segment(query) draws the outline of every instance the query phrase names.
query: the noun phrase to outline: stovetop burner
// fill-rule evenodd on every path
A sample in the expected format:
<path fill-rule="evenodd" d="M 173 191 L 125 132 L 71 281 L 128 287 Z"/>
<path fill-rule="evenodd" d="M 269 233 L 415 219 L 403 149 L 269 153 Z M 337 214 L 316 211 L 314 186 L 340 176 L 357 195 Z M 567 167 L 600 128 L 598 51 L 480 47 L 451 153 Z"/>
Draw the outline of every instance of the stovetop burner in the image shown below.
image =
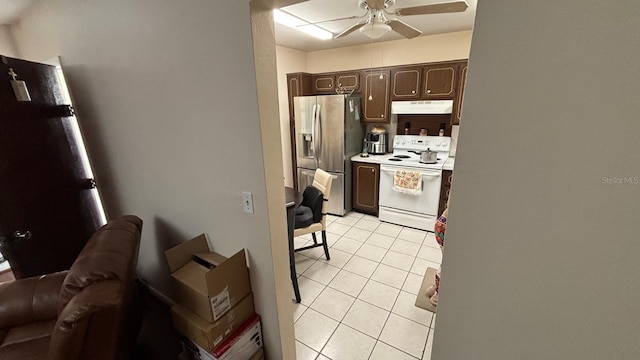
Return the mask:
<path fill-rule="evenodd" d="M 387 159 L 390 161 L 398 162 L 402 161 L 402 159 L 394 157 Z"/>
<path fill-rule="evenodd" d="M 442 160 L 441 158 L 437 158 L 437 160 L 435 161 L 429 161 L 431 162 L 423 161 L 419 161 L 419 163 L 426 164 L 435 164 L 439 161 L 443 161 Z"/>
<path fill-rule="evenodd" d="M 400 159 L 406 159 L 411 157 L 408 155 L 395 155 L 392 157 Z"/>

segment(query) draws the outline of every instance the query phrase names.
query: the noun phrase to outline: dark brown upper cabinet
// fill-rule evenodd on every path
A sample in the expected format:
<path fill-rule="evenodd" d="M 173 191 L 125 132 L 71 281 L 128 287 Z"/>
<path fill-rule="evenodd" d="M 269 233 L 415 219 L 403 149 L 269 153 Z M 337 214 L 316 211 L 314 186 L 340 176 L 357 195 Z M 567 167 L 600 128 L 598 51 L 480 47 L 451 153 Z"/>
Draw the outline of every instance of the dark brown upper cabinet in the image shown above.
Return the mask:
<path fill-rule="evenodd" d="M 358 90 L 360 83 L 359 73 L 355 72 L 348 72 L 344 73 L 339 73 L 335 75 L 336 87 L 345 89 L 350 90 Z"/>
<path fill-rule="evenodd" d="M 459 81 L 456 93 L 456 98 L 454 102 L 454 106 L 452 120 L 452 125 L 459 125 L 460 123 L 462 104 L 463 98 L 466 82 L 468 63 L 465 61 L 460 64 Z"/>
<path fill-rule="evenodd" d="M 288 97 L 289 104 L 290 118 L 293 123 L 294 116 L 294 104 L 293 97 L 299 96 L 312 95 L 313 93 L 311 87 L 312 82 L 312 78 L 311 74 L 305 73 L 291 73 L 287 75 Z"/>
<path fill-rule="evenodd" d="M 363 113 L 363 117 L 362 121 L 366 123 L 390 123 L 390 70 L 364 70 L 361 75 L 363 89 L 361 89 L 362 95 Z"/>
<path fill-rule="evenodd" d="M 314 94 L 336 94 L 335 89 L 335 76 L 332 74 L 313 74 L 312 77 L 312 85 Z"/>
<path fill-rule="evenodd" d="M 456 75 L 458 64 L 454 62 L 429 65 L 422 66 L 423 90 L 421 96 L 422 99 L 448 99 L 453 100 L 455 96 Z"/>
<path fill-rule="evenodd" d="M 403 100 L 420 99 L 420 88 L 422 71 L 421 67 L 400 67 L 391 69 L 391 81 L 392 85 L 391 96 L 391 100 Z"/>

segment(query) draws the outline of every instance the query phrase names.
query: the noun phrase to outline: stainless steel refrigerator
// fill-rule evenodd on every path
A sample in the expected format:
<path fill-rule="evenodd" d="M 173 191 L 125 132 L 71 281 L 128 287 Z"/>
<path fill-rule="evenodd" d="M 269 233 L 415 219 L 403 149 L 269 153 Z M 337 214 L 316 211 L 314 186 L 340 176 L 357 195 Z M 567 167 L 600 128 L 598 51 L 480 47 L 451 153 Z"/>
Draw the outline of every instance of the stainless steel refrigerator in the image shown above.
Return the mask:
<path fill-rule="evenodd" d="M 328 213 L 341 216 L 351 210 L 351 164 L 350 157 L 362 151 L 364 132 L 361 120 L 361 96 L 337 95 L 323 95 L 321 96 L 303 96 L 294 98 L 294 109 L 296 136 L 296 146 L 298 189 L 302 191 L 306 186 L 312 184 L 315 169 L 321 168 L 334 176 L 328 206 Z"/>

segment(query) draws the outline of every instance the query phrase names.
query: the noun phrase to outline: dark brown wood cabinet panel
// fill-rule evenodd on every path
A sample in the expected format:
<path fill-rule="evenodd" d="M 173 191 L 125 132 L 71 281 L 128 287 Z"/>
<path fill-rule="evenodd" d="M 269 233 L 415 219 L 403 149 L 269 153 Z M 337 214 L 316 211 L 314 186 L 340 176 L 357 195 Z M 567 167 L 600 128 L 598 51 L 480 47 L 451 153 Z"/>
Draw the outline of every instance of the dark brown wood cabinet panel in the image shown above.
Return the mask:
<path fill-rule="evenodd" d="M 444 64 L 427 65 L 422 67 L 423 90 L 420 98 L 427 99 L 454 99 L 455 95 L 456 76 L 458 64 L 456 63 L 442 63 Z"/>
<path fill-rule="evenodd" d="M 311 87 L 312 83 L 311 78 L 311 74 L 303 73 L 292 73 L 287 75 L 288 97 L 290 118 L 293 122 L 294 116 L 294 111 L 293 98 L 297 96 L 314 95 Z"/>
<path fill-rule="evenodd" d="M 379 172 L 379 164 L 352 162 L 353 176 L 353 181 L 352 188 L 353 192 L 352 203 L 352 207 L 356 210 L 374 215 L 378 215 Z"/>
<path fill-rule="evenodd" d="M 462 104 L 466 82 L 467 71 L 468 67 L 468 62 L 464 62 L 460 65 L 459 80 L 456 92 L 456 97 L 454 101 L 454 105 L 452 119 L 452 125 L 459 125 L 460 123 Z"/>
<path fill-rule="evenodd" d="M 358 90 L 360 84 L 359 73 L 355 72 L 348 72 L 346 73 L 339 73 L 335 75 L 336 87 L 340 88 Z"/>
<path fill-rule="evenodd" d="M 316 74 L 312 76 L 312 85 L 314 94 L 335 94 L 335 79 L 334 75 L 330 74 Z"/>
<path fill-rule="evenodd" d="M 449 198 L 452 180 L 453 172 L 452 170 L 443 170 L 442 175 L 440 199 L 438 214 L 439 217 L 446 208 L 447 202 Z"/>
<path fill-rule="evenodd" d="M 391 69 L 391 84 L 392 82 L 391 100 L 407 100 L 420 98 L 420 88 L 422 73 L 421 67 L 405 67 L 403 68 L 395 68 Z"/>
<path fill-rule="evenodd" d="M 366 123 L 390 123 L 390 70 L 376 70 L 374 71 L 363 71 L 361 74 L 363 89 L 362 88 L 363 117 L 362 121 Z"/>

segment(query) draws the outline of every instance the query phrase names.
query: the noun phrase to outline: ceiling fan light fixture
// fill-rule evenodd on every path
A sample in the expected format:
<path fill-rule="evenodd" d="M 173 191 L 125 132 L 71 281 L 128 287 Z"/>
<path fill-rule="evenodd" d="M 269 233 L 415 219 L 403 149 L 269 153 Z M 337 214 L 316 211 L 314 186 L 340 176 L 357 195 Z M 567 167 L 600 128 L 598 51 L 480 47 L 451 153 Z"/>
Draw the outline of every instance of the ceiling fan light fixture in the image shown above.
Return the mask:
<path fill-rule="evenodd" d="M 375 21 L 365 25 L 360 28 L 359 32 L 367 36 L 372 39 L 377 39 L 393 29 L 390 26 L 384 23 Z"/>
<path fill-rule="evenodd" d="M 322 40 L 328 40 L 333 38 L 333 33 L 330 32 L 316 25 L 311 24 L 306 21 L 279 9 L 273 9 L 273 18 L 275 22 L 288 27 L 308 34 Z"/>

